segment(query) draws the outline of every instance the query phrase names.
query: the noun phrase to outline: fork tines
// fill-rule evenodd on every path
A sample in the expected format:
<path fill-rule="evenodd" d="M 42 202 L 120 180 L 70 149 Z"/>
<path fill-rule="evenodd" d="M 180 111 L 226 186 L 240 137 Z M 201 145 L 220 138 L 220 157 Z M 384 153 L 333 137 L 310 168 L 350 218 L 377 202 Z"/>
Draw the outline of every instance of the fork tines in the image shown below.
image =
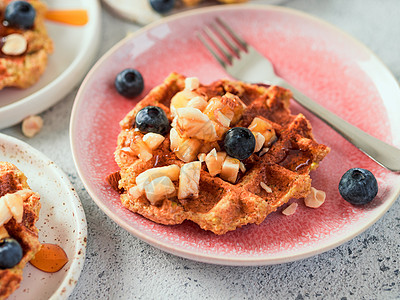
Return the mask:
<path fill-rule="evenodd" d="M 240 58 L 240 53 L 243 51 L 247 51 L 249 45 L 240 37 L 223 21 L 217 17 L 215 21 L 204 28 L 202 32 L 198 32 L 198 37 L 204 45 L 211 53 L 218 62 L 225 68 L 227 64 L 231 65 L 234 57 Z"/>

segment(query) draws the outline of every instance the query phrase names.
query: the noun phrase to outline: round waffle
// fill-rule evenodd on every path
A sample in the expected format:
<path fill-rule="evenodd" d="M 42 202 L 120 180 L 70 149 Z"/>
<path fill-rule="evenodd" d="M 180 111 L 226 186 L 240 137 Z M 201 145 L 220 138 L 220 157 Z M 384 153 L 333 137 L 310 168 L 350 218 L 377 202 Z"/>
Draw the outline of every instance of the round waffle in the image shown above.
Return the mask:
<path fill-rule="evenodd" d="M 175 196 L 167 197 L 156 204 L 151 204 L 145 195 L 136 196 L 129 191 L 137 184 L 136 177 L 147 170 L 157 167 L 176 165 L 182 167 L 185 163 L 171 149 L 169 134 L 159 147 L 152 152 L 151 158 L 139 158 L 136 152 L 128 149 L 137 138 L 144 136 L 134 128 L 136 113 L 145 106 L 155 105 L 163 109 L 172 123 L 174 114 L 170 109 L 171 99 L 179 92 L 185 89 L 185 76 L 173 72 L 165 79 L 164 83 L 156 87 L 133 108 L 120 123 L 121 129 L 115 154 L 115 160 L 120 168 L 119 172 L 109 178 L 117 179 L 122 204 L 130 210 L 158 223 L 170 225 L 179 224 L 186 220 L 190 220 L 196 223 L 202 228 L 218 234 L 223 234 L 250 223 L 260 224 L 272 212 L 292 198 L 301 198 L 310 194 L 311 184 L 310 171 L 318 167 L 319 162 L 330 152 L 329 147 L 317 143 L 313 137 L 311 125 L 303 114 L 291 115 L 289 108 L 289 102 L 292 96 L 290 91 L 276 86 L 268 86 L 260 84 L 249 84 L 237 81 L 220 80 L 208 85 L 200 85 L 194 92 L 209 100 L 215 97 L 222 97 L 228 93 L 240 98 L 244 108 L 234 126 L 249 127 L 255 118 L 262 118 L 272 126 L 276 136 L 269 147 L 256 152 L 242 162 L 241 169 L 235 181 L 231 182 L 210 174 L 205 163 L 202 163 L 198 195 L 184 199 L 179 199 Z M 224 150 L 220 140 L 212 144 L 201 141 L 206 153 L 214 147 Z M 178 187 L 178 182 L 174 180 L 174 185 Z"/>

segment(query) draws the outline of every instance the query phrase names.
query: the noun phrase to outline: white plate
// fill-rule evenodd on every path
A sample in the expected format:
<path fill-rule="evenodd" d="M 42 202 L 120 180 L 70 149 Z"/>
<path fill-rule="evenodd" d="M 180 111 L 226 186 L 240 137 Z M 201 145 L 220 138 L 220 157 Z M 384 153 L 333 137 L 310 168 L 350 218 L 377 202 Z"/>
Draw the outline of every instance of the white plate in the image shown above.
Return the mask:
<path fill-rule="evenodd" d="M 54 43 L 54 53 L 50 55 L 47 68 L 39 81 L 29 88 L 23 90 L 12 88 L 6 88 L 0 91 L 0 129 L 11 126 L 18 123 L 29 115 L 40 113 L 56 103 L 64 97 L 73 87 L 79 83 L 90 67 L 96 54 L 99 43 L 100 31 L 100 6 L 98 0 L 46 0 L 49 9 L 86 9 L 89 15 L 89 22 L 84 26 L 74 26 L 48 21 L 45 23 L 49 33 Z"/>
<path fill-rule="evenodd" d="M 36 224 L 39 230 L 39 238 L 41 242 L 57 244 L 63 248 L 69 259 L 68 263 L 59 271 L 55 273 L 46 273 L 39 270 L 28 263 L 24 269 L 23 280 L 20 287 L 8 299 L 66 299 L 72 291 L 79 277 L 84 264 L 86 248 L 87 232 L 86 218 L 80 201 L 73 187 L 62 170 L 40 152 L 23 142 L 0 133 L 0 161 L 6 161 L 14 164 L 28 177 L 28 183 L 33 191 L 38 192 L 41 196 L 41 208 L 39 220 Z"/>

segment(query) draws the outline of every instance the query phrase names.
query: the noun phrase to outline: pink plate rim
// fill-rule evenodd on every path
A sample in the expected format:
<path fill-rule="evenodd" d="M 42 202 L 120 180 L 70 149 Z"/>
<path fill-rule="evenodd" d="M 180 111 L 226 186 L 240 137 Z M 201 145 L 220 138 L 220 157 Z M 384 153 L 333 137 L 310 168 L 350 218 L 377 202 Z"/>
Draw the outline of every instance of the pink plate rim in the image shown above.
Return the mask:
<path fill-rule="evenodd" d="M 104 62 L 129 40 L 133 39 L 137 36 L 158 26 L 181 18 L 203 14 L 210 12 L 229 10 L 239 10 L 254 9 L 266 11 L 277 11 L 294 15 L 309 20 L 349 39 L 357 47 L 370 54 L 372 58 L 380 64 L 385 75 L 389 77 L 396 82 L 395 78 L 390 71 L 373 52 L 360 42 L 343 31 L 324 21 L 308 14 L 290 8 L 268 5 L 246 4 L 233 4 L 235 5 L 214 6 L 196 9 L 170 16 L 146 26 L 131 34 L 119 42 L 100 58 L 87 75 L 78 91 L 72 111 L 70 125 L 70 140 L 73 157 L 77 171 L 87 191 L 99 208 L 120 226 L 136 237 L 166 252 L 189 259 L 209 263 L 227 265 L 247 266 L 256 265 L 268 265 L 284 263 L 302 259 L 322 253 L 334 248 L 350 240 L 364 231 L 371 226 L 382 217 L 400 195 L 400 186 L 392 192 L 382 205 L 379 206 L 377 214 L 372 218 L 365 222 L 354 230 L 345 232 L 338 238 L 332 240 L 317 247 L 309 247 L 302 250 L 298 251 L 293 255 L 275 255 L 271 257 L 267 255 L 261 255 L 254 257 L 234 257 L 227 255 L 223 255 L 194 252 L 184 249 L 175 248 L 169 244 L 151 237 L 133 228 L 115 213 L 104 205 L 96 190 L 91 189 L 87 182 L 88 179 L 84 177 L 82 168 L 83 162 L 77 160 L 77 151 L 75 141 L 74 129 L 77 123 L 76 117 L 81 95 L 86 85 L 91 77 Z M 399 139 L 393 131 L 393 139 Z"/>

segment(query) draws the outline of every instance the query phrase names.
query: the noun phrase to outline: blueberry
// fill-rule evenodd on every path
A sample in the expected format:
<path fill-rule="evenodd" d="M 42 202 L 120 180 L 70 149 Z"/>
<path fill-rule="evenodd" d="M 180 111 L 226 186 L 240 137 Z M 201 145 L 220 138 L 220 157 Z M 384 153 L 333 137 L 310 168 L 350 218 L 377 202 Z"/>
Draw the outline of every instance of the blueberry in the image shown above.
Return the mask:
<path fill-rule="evenodd" d="M 167 134 L 170 128 L 168 119 L 163 109 L 157 106 L 147 106 L 140 110 L 137 114 L 135 120 L 135 126 L 143 133 L 150 133 L 148 132 L 157 133 L 163 135 Z"/>
<path fill-rule="evenodd" d="M 4 17 L 5 25 L 15 28 L 24 29 L 29 29 L 33 27 L 36 14 L 35 10 L 31 4 L 25 1 L 13 1 L 8 4 L 5 10 Z"/>
<path fill-rule="evenodd" d="M 150 0 L 150 3 L 152 7 L 156 12 L 161 13 L 165 13 L 169 11 L 173 8 L 175 4 L 175 0 Z"/>
<path fill-rule="evenodd" d="M 143 91 L 144 87 L 144 81 L 142 76 L 138 70 L 128 68 L 122 71 L 117 75 L 114 83 L 117 90 L 121 95 L 127 98 L 132 98 L 137 96 Z"/>
<path fill-rule="evenodd" d="M 253 134 L 249 129 L 241 127 L 234 127 L 227 132 L 224 139 L 224 146 L 227 154 L 232 157 L 242 160 L 246 159 L 251 156 L 254 151 L 256 143 L 255 138 Z"/>
<path fill-rule="evenodd" d="M 358 168 L 352 168 L 347 171 L 342 177 L 339 183 L 339 191 L 342 197 L 347 201 L 352 204 L 357 205 L 366 204 L 370 202 L 374 199 L 377 194 L 378 190 L 378 185 L 376 180 L 373 174 L 369 170 Z"/>
<path fill-rule="evenodd" d="M 19 243 L 14 239 L 10 238 L 6 238 L 0 241 L 0 269 L 6 269 L 11 268 L 18 264 L 21 260 L 23 256 L 23 252 L 21 247 Z"/>

